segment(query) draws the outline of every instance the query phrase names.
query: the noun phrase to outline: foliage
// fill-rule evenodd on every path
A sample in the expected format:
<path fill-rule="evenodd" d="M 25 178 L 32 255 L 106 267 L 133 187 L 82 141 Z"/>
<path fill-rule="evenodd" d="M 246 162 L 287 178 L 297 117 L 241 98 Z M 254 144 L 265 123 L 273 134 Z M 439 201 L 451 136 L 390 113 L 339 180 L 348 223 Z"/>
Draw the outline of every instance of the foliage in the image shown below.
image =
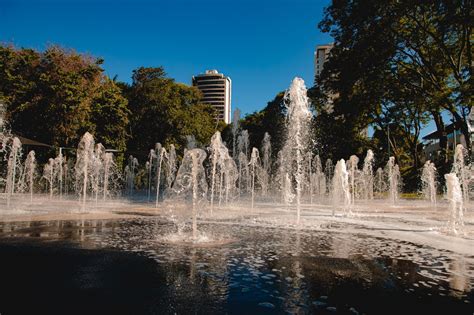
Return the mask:
<path fill-rule="evenodd" d="M 334 47 L 313 94 L 318 112 L 325 111 L 327 99 L 333 102 L 329 112 L 335 118 L 339 119 L 352 130 L 354 135 L 368 125 L 375 125 L 382 131 L 396 125 L 390 138 L 391 148 L 399 162 L 412 168 L 415 173 L 420 166 L 420 131 L 431 116 L 436 123 L 442 148 L 446 147 L 446 134 L 442 117 L 444 111 L 451 113 L 465 136 L 469 138 L 467 116 L 472 106 L 472 6 L 471 1 L 459 0 L 454 1 L 440 0 L 426 1 L 404 0 L 386 0 L 378 1 L 360 0 L 352 1 L 343 0 L 332 2 L 319 26 L 322 31 L 330 33 L 334 39 Z M 448 152 L 443 149 L 438 164 L 443 169 L 448 159 Z M 387 137 L 379 133 L 375 138 L 375 143 Z M 468 140 L 468 151 L 472 150 Z M 345 140 L 340 146 L 348 145 Z"/>
<path fill-rule="evenodd" d="M 0 94 L 4 95 L 5 103 L 7 107 L 7 117 L 13 132 L 32 139 L 58 147 L 75 147 L 83 133 L 87 131 L 94 133 L 97 139 L 114 148 L 123 149 L 128 136 L 127 131 L 128 118 L 127 101 L 122 97 L 121 92 L 114 82 L 106 78 L 101 67 L 102 60 L 79 54 L 53 45 L 43 52 L 39 52 L 29 49 L 19 49 L 0 45 Z"/>
<path fill-rule="evenodd" d="M 210 106 L 199 103 L 202 97 L 201 93 L 197 88 L 174 82 L 171 78 L 166 77 L 166 73 L 162 67 L 154 68 L 145 68 L 141 67 L 133 71 L 132 82 L 130 86 L 125 85 L 125 94 L 129 101 L 129 106 L 131 113 L 131 131 L 132 137 L 129 143 L 129 149 L 145 156 L 149 149 L 153 148 L 157 141 L 165 145 L 175 144 L 177 149 L 185 147 L 187 135 L 194 135 L 199 143 L 207 143 L 217 127 L 214 118 L 214 111 Z"/>

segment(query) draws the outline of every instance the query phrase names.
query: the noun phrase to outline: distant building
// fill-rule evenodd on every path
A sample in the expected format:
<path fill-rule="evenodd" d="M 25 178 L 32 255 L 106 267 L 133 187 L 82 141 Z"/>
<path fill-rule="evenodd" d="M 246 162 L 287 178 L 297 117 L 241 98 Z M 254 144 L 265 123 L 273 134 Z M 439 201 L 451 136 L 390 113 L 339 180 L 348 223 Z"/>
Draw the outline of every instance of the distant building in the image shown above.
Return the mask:
<path fill-rule="evenodd" d="M 314 53 L 314 64 L 315 70 L 314 83 L 316 84 L 317 79 L 318 79 L 322 72 L 324 67 L 324 65 L 327 61 L 331 50 L 334 46 L 334 44 L 327 44 L 323 45 L 318 45 Z"/>
<path fill-rule="evenodd" d="M 439 136 L 438 131 L 435 131 L 429 134 L 428 134 L 423 137 L 424 147 L 424 152 L 427 159 L 433 160 L 439 155 L 440 149 L 439 140 Z M 453 123 L 445 126 L 445 128 L 447 135 L 447 144 L 449 149 L 454 150 L 457 144 L 461 144 L 466 148 L 466 141 L 465 136 L 461 133 L 460 128 Z M 474 142 L 474 112 L 471 108 L 471 110 L 467 121 L 470 134 L 470 139 L 466 140 L 471 142 L 471 146 Z"/>
<path fill-rule="evenodd" d="M 210 105 L 217 110 L 217 114 L 216 119 L 219 121 L 223 121 L 228 125 L 231 121 L 231 79 L 218 72 L 217 70 L 206 70 L 205 74 L 200 74 L 192 77 L 192 85 L 197 87 L 203 94 L 202 102 Z"/>

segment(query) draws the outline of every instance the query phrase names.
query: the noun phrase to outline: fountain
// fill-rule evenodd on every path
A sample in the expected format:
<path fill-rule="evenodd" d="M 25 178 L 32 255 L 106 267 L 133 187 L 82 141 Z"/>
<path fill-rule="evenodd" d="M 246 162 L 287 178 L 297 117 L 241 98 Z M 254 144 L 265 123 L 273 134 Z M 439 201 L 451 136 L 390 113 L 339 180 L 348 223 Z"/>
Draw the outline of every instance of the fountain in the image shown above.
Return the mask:
<path fill-rule="evenodd" d="M 326 192 L 326 176 L 323 171 L 321 160 L 319 155 L 316 155 L 313 160 L 312 164 L 314 168 L 313 179 L 312 190 L 316 192 L 316 194 L 320 200 L 325 196 Z M 312 204 L 312 199 L 311 202 Z"/>
<path fill-rule="evenodd" d="M 10 149 L 7 165 L 7 175 L 6 184 L 7 202 L 7 206 L 10 207 L 10 202 L 12 197 L 15 192 L 21 178 L 21 172 L 20 174 L 21 166 L 21 159 L 22 153 L 21 144 L 20 140 L 16 137 L 11 140 L 11 144 L 7 147 Z"/>
<path fill-rule="evenodd" d="M 170 190 L 174 181 L 177 169 L 177 158 L 175 146 L 172 143 L 169 148 L 168 156 L 167 161 L 167 173 L 166 180 L 168 188 L 166 189 Z"/>
<path fill-rule="evenodd" d="M 254 206 L 255 186 L 255 178 L 260 169 L 259 157 L 259 153 L 258 149 L 254 148 L 252 149 L 251 158 L 249 164 L 250 164 L 251 180 L 251 209 L 253 210 Z"/>
<path fill-rule="evenodd" d="M 161 177 L 163 160 L 167 157 L 167 153 L 165 148 L 160 145 L 162 144 L 158 143 L 155 148 L 156 156 L 157 159 L 156 163 L 157 167 L 156 180 L 156 193 L 155 208 L 159 208 L 158 207 L 160 192 Z"/>
<path fill-rule="evenodd" d="M 299 225 L 301 213 L 301 196 L 303 188 L 305 174 L 303 170 L 304 168 L 303 161 L 308 148 L 309 126 L 312 116 L 309 106 L 309 102 L 306 92 L 306 88 L 303 80 L 299 78 L 295 78 L 290 87 L 286 92 L 284 98 L 287 109 L 287 118 L 286 122 L 287 136 L 282 152 L 286 167 L 286 177 L 292 176 L 296 184 L 295 190 L 296 194 L 296 205 L 297 217 L 296 221 Z"/>
<path fill-rule="evenodd" d="M 450 173 L 445 175 L 447 189 L 446 198 L 449 202 L 450 214 L 450 218 L 448 223 L 449 231 L 454 234 L 462 233 L 462 230 L 464 226 L 463 215 L 463 196 L 462 192 L 461 185 L 457 176 L 455 173 Z"/>
<path fill-rule="evenodd" d="M 368 150 L 365 158 L 363 167 L 362 172 L 361 189 L 362 187 L 362 198 L 366 200 L 370 200 L 374 198 L 374 178 L 373 171 L 374 155 L 372 150 Z"/>
<path fill-rule="evenodd" d="M 81 139 L 79 143 L 76 156 L 75 173 L 76 186 L 76 190 L 82 198 L 82 210 L 85 211 L 86 202 L 87 198 L 87 192 L 89 185 L 89 179 L 92 165 L 93 161 L 94 149 L 94 141 L 93 137 L 90 133 L 86 132 Z"/>
<path fill-rule="evenodd" d="M 356 155 L 352 155 L 349 159 L 347 165 L 348 175 L 349 185 L 349 189 L 351 193 L 351 204 L 354 204 L 355 202 L 356 197 L 357 193 L 357 188 L 356 182 L 358 178 L 358 167 L 359 159 Z"/>
<path fill-rule="evenodd" d="M 201 149 L 191 149 L 186 151 L 181 165 L 178 170 L 173 188 L 176 197 L 188 200 L 191 198 L 192 204 L 192 238 L 195 242 L 198 236 L 197 221 L 197 217 L 198 205 L 200 201 L 205 200 L 207 189 L 208 188 L 203 163 L 206 157 L 205 151 Z"/>
<path fill-rule="evenodd" d="M 382 168 L 378 168 L 376 172 L 375 187 L 375 188 L 377 192 L 380 196 L 386 191 L 386 187 L 385 174 L 384 170 Z"/>
<path fill-rule="evenodd" d="M 55 176 L 54 169 L 55 171 L 55 162 L 53 158 L 49 158 L 47 165 L 46 163 L 43 170 L 43 178 L 47 181 L 49 190 L 49 198 L 52 199 L 53 195 L 54 184 Z"/>
<path fill-rule="evenodd" d="M 331 159 L 327 159 L 325 163 L 325 168 L 324 170 L 326 178 L 326 191 L 329 195 L 331 193 L 332 189 L 331 184 L 332 186 L 332 181 L 334 174 L 334 165 L 332 160 Z"/>
<path fill-rule="evenodd" d="M 23 174 L 24 177 L 23 182 L 25 187 L 24 190 L 25 192 L 29 192 L 30 196 L 30 202 L 33 202 L 34 185 L 36 173 L 36 169 L 37 165 L 35 155 L 35 151 L 30 151 L 27 156 L 27 158 L 25 162 Z"/>
<path fill-rule="evenodd" d="M 344 215 L 352 215 L 351 205 L 352 201 L 349 185 L 349 175 L 346 166 L 345 160 L 342 159 L 336 163 L 334 174 L 332 181 L 333 214 L 334 217 L 336 208 L 342 208 Z"/>
<path fill-rule="evenodd" d="M 385 170 L 389 185 L 388 189 L 389 193 L 389 199 L 393 205 L 394 204 L 396 203 L 399 197 L 399 192 L 401 184 L 401 178 L 399 168 L 397 164 L 395 163 L 395 159 L 394 157 L 390 157 L 388 162 L 387 162 Z"/>
<path fill-rule="evenodd" d="M 232 125 L 233 145 L 232 150 L 232 154 L 234 159 L 237 159 L 238 155 L 236 150 L 237 148 L 237 140 L 240 124 L 240 111 L 239 109 L 235 109 L 233 113 Z"/>
<path fill-rule="evenodd" d="M 451 172 L 456 174 L 460 182 L 462 193 L 464 203 L 468 204 L 469 200 L 469 185 L 471 174 L 470 176 L 470 171 L 469 167 L 466 162 L 467 151 L 462 144 L 458 144 L 455 149 L 453 165 Z"/>
<path fill-rule="evenodd" d="M 155 150 L 153 149 L 151 149 L 148 156 L 148 161 L 146 162 L 147 176 L 148 174 L 147 181 L 147 199 L 149 203 L 151 198 L 152 180 L 152 175 L 154 163 L 154 159 L 155 161 L 157 159 Z"/>
<path fill-rule="evenodd" d="M 425 163 L 423 168 L 421 177 L 422 187 L 422 192 L 425 199 L 430 201 L 432 205 L 436 206 L 437 183 L 436 179 L 437 175 L 437 170 L 435 166 L 432 162 L 428 160 Z"/>
<path fill-rule="evenodd" d="M 263 168 L 261 174 L 261 181 L 262 195 L 265 196 L 268 194 L 270 182 L 271 166 L 271 144 L 270 135 L 266 132 L 265 131 L 264 137 L 262 141 L 262 166 Z"/>

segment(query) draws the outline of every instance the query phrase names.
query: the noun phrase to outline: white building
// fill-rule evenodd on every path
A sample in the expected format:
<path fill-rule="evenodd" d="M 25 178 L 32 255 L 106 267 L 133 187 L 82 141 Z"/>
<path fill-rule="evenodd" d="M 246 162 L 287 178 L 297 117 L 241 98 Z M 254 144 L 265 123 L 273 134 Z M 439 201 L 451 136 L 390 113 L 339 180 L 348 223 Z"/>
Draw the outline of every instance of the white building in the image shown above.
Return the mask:
<path fill-rule="evenodd" d="M 318 45 L 314 53 L 314 57 L 315 75 L 314 80 L 316 85 L 316 82 L 322 71 L 323 71 L 324 65 L 327 61 L 331 50 L 334 46 L 334 44 L 326 44 L 324 45 Z"/>
<path fill-rule="evenodd" d="M 192 85 L 197 87 L 203 94 L 202 102 L 210 105 L 217 110 L 217 114 L 216 119 L 219 121 L 223 121 L 228 125 L 231 121 L 231 79 L 218 72 L 217 70 L 206 70 L 205 74 L 200 74 L 192 77 Z"/>

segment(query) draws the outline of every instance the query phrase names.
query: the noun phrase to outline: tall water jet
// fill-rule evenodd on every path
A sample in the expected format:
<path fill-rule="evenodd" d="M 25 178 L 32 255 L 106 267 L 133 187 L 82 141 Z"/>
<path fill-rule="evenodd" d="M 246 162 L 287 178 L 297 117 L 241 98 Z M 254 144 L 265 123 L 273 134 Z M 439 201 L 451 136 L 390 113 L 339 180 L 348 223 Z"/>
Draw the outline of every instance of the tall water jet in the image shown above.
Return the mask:
<path fill-rule="evenodd" d="M 85 208 L 87 197 L 87 193 L 89 182 L 90 170 L 92 165 L 94 152 L 94 141 L 93 137 L 90 133 L 86 132 L 81 139 L 79 143 L 76 156 L 75 172 L 76 186 L 76 191 L 80 194 L 82 201 L 82 210 L 86 209 Z"/>
<path fill-rule="evenodd" d="M 198 204 L 200 200 L 204 200 L 207 192 L 207 184 L 205 172 L 203 165 L 206 155 L 205 151 L 201 149 L 192 149 L 185 152 L 182 163 L 178 171 L 173 188 L 174 193 L 179 197 L 187 199 L 191 196 L 192 204 L 192 234 L 193 240 L 196 240 L 198 232 L 197 225 L 197 216 Z"/>
<path fill-rule="evenodd" d="M 7 204 L 9 207 L 11 198 L 15 192 L 16 188 L 21 177 L 20 170 L 21 172 L 21 161 L 22 151 L 21 147 L 22 145 L 20 141 L 17 137 L 14 137 L 10 145 L 8 146 L 10 150 L 8 159 L 7 164 L 7 177 L 6 182 Z M 7 144 L 5 142 L 3 145 Z"/>
<path fill-rule="evenodd" d="M 349 159 L 347 167 L 348 171 L 349 181 L 351 196 L 351 204 L 354 204 L 355 202 L 356 197 L 357 193 L 357 187 L 356 183 L 358 175 L 358 167 L 359 159 L 356 155 L 352 155 Z"/>
<path fill-rule="evenodd" d="M 294 195 L 292 192 L 291 179 L 288 173 L 287 169 L 286 160 L 285 162 L 283 151 L 278 151 L 278 169 L 279 187 L 281 194 L 281 202 L 286 205 L 289 205 L 293 201 Z"/>
<path fill-rule="evenodd" d="M 176 175 L 177 167 L 177 158 L 175 146 L 172 143 L 169 148 L 167 163 L 167 175 L 166 180 L 168 188 L 169 189 L 171 189 L 173 183 Z"/>
<path fill-rule="evenodd" d="M 349 175 L 346 166 L 345 160 L 341 158 L 341 160 L 337 162 L 335 167 L 334 174 L 332 181 L 332 187 L 333 209 L 333 216 L 335 215 L 335 211 L 337 207 L 342 207 L 344 215 L 352 215 L 351 206 L 351 195 L 349 185 Z"/>
<path fill-rule="evenodd" d="M 450 173 L 445 175 L 447 190 L 446 198 L 449 202 L 450 206 L 450 216 L 448 224 L 450 232 L 454 234 L 461 233 L 464 226 L 463 217 L 463 197 L 462 192 L 461 185 L 457 176 L 455 173 Z"/>
<path fill-rule="evenodd" d="M 255 178 L 258 171 L 260 167 L 259 162 L 259 153 L 258 149 L 254 148 L 252 149 L 251 158 L 249 164 L 250 164 L 251 178 L 251 207 L 252 211 L 254 207 L 255 185 Z"/>
<path fill-rule="evenodd" d="M 269 188 L 270 177 L 271 171 L 271 140 L 270 135 L 266 132 L 262 141 L 262 165 L 263 163 L 262 178 L 261 180 L 262 184 L 262 195 L 267 195 Z"/>
<path fill-rule="evenodd" d="M 249 151 L 248 153 L 249 147 L 249 135 L 248 130 L 242 130 L 242 131 L 238 138 L 237 143 L 237 150 L 239 154 L 242 153 L 244 153 L 248 160 L 249 156 Z"/>
<path fill-rule="evenodd" d="M 197 147 L 197 142 L 194 135 L 190 135 L 186 136 L 186 141 L 187 143 L 186 148 L 189 149 L 193 149 Z"/>
<path fill-rule="evenodd" d="M 160 191 L 161 175 L 163 160 L 166 157 L 167 153 L 165 148 L 157 145 L 156 149 L 155 147 L 156 152 L 157 160 L 158 158 L 156 165 L 157 165 L 156 184 L 156 190 L 157 188 L 156 196 L 155 207 L 158 208 L 158 206 Z"/>
<path fill-rule="evenodd" d="M 381 195 L 386 191 L 386 184 L 385 177 L 385 173 L 383 169 L 379 167 L 376 172 L 375 184 L 375 188 L 378 194 Z"/>
<path fill-rule="evenodd" d="M 236 108 L 233 113 L 232 126 L 233 144 L 232 151 L 232 155 L 235 160 L 237 160 L 238 156 L 237 147 L 237 140 L 240 124 L 240 110 L 237 108 Z"/>
<path fill-rule="evenodd" d="M 303 161 L 308 147 L 309 129 L 312 115 L 309 106 L 306 88 L 304 82 L 301 78 L 294 78 L 290 87 L 286 92 L 284 98 L 287 109 L 287 118 L 286 122 L 287 132 L 287 137 L 283 149 L 283 154 L 285 162 L 288 168 L 287 175 L 291 174 L 294 178 L 296 184 L 295 191 L 296 193 L 297 225 L 300 221 L 301 203 L 301 196 L 305 177 Z"/>
<path fill-rule="evenodd" d="M 313 177 L 314 179 L 313 180 L 314 184 L 312 186 L 314 191 L 319 198 L 320 200 L 326 193 L 326 177 L 323 171 L 321 160 L 319 155 L 316 155 L 313 160 L 312 164 L 314 169 Z"/>
<path fill-rule="evenodd" d="M 105 152 L 103 156 L 103 174 L 104 178 L 103 183 L 103 200 L 107 200 L 106 199 L 110 194 L 110 182 L 114 183 L 116 178 L 114 178 L 114 175 L 118 174 L 117 167 L 117 166 L 114 160 L 114 156 L 113 153 L 109 152 Z"/>
<path fill-rule="evenodd" d="M 240 195 L 244 192 L 249 192 L 250 186 L 250 175 L 247 156 L 242 152 L 240 152 L 239 155 L 238 166 L 239 164 L 239 195 Z"/>
<path fill-rule="evenodd" d="M 401 177 L 398 165 L 395 162 L 395 158 L 390 156 L 389 160 L 386 165 L 386 169 L 385 170 L 389 185 L 388 189 L 389 193 L 389 200 L 394 204 L 396 203 L 399 197 L 399 192 L 401 184 Z"/>
<path fill-rule="evenodd" d="M 219 207 L 224 199 L 227 204 L 229 195 L 235 183 L 237 170 L 235 163 L 231 157 L 227 148 L 223 142 L 219 130 L 213 136 L 209 147 L 208 147 L 210 163 L 211 194 L 210 199 L 210 207 L 211 215 L 213 210 L 216 191 L 219 193 Z M 241 165 L 247 162 L 246 161 L 242 161 Z M 243 152 L 241 156 L 244 156 Z"/>
<path fill-rule="evenodd" d="M 130 155 L 128 160 L 128 164 L 125 168 L 125 178 L 128 194 L 130 196 L 134 195 L 133 194 L 134 189 L 135 185 L 135 177 L 139 164 L 138 159 L 136 158 L 132 155 Z"/>
<path fill-rule="evenodd" d="M 103 188 L 104 173 L 103 162 L 103 156 L 105 153 L 105 147 L 100 143 L 96 144 L 93 156 L 92 165 L 91 178 L 92 190 L 96 204 L 98 203 L 99 194 Z"/>
<path fill-rule="evenodd" d="M 218 164 L 223 163 L 221 162 L 222 154 L 222 146 L 223 146 L 220 132 L 218 130 L 211 138 L 210 146 L 208 149 L 210 153 L 209 154 L 211 166 L 211 184 L 210 207 L 210 211 L 212 215 L 214 204 L 214 196 L 216 184 L 216 181 L 219 180 L 219 176 L 216 176 L 218 171 Z"/>
<path fill-rule="evenodd" d="M 53 158 L 49 158 L 48 163 L 47 162 L 44 166 L 43 173 L 43 178 L 47 181 L 48 185 L 49 194 L 49 198 L 52 199 L 53 195 L 54 184 L 55 174 L 54 175 L 55 167 L 55 162 Z"/>
<path fill-rule="evenodd" d="M 327 159 L 325 163 L 325 167 L 324 171 L 326 176 L 326 187 L 327 193 L 331 193 L 332 189 L 332 181 L 334 174 L 334 165 L 332 160 L 331 159 Z"/>
<path fill-rule="evenodd" d="M 468 154 L 467 151 L 462 144 L 458 144 L 455 149 L 453 165 L 451 172 L 456 174 L 461 186 L 462 194 L 464 203 L 469 203 L 469 184 L 471 175 L 469 167 L 466 162 L 466 158 Z"/>
<path fill-rule="evenodd" d="M 59 195 L 60 199 L 62 199 L 63 191 L 64 171 L 64 158 L 62 153 L 60 149 L 59 153 L 55 159 L 55 167 L 57 170 L 58 187 Z"/>
<path fill-rule="evenodd" d="M 422 192 L 425 199 L 430 201 L 431 205 L 436 205 L 437 183 L 436 176 L 437 178 L 437 170 L 435 166 L 432 162 L 428 160 L 425 163 L 423 168 L 421 177 L 422 187 Z"/>
<path fill-rule="evenodd" d="M 34 201 L 33 200 L 34 183 L 35 181 L 36 169 L 37 165 L 35 155 L 35 151 L 31 150 L 28 154 L 24 165 L 24 173 L 23 171 L 25 189 L 24 189 L 26 192 L 26 187 L 30 195 L 30 202 Z"/>
<path fill-rule="evenodd" d="M 151 196 L 152 180 L 152 176 L 154 161 L 157 159 L 156 154 L 154 149 L 151 149 L 148 156 L 148 160 L 146 165 L 147 173 L 148 177 L 147 178 L 148 189 L 147 190 L 147 198 L 148 202 L 150 202 Z"/>
<path fill-rule="evenodd" d="M 373 171 L 374 155 L 372 150 L 368 150 L 365 158 L 364 159 L 364 163 L 362 171 L 362 194 L 363 194 L 362 198 L 366 200 L 370 200 L 374 198 L 374 176 Z"/>
<path fill-rule="evenodd" d="M 313 163 L 312 165 L 313 160 L 313 156 L 312 152 L 308 151 L 306 156 L 307 172 L 307 177 L 308 175 L 306 182 L 308 190 L 308 193 L 310 197 L 310 204 L 314 203 L 313 202 L 313 183 L 314 185 L 313 178 Z"/>

